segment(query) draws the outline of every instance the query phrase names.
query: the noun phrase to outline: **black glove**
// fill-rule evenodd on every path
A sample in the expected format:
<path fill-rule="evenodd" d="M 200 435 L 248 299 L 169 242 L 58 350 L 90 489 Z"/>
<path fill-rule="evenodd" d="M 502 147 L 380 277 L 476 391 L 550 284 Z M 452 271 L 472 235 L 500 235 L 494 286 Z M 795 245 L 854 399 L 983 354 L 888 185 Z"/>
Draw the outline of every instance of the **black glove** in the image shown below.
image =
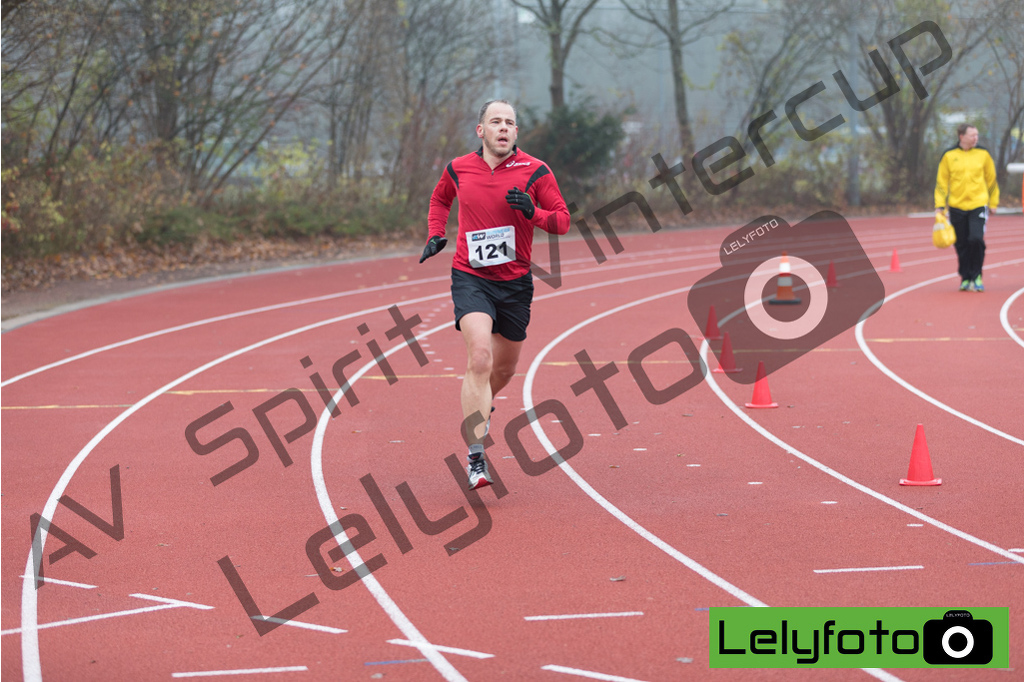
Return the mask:
<path fill-rule="evenodd" d="M 443 250 L 447 243 L 447 239 L 443 237 L 433 236 L 428 239 L 419 262 L 422 263 L 428 258 L 433 256 Z"/>
<path fill-rule="evenodd" d="M 535 212 L 535 207 L 529 195 L 515 187 L 507 192 L 506 199 L 511 209 L 521 211 L 528 220 L 532 218 Z"/>

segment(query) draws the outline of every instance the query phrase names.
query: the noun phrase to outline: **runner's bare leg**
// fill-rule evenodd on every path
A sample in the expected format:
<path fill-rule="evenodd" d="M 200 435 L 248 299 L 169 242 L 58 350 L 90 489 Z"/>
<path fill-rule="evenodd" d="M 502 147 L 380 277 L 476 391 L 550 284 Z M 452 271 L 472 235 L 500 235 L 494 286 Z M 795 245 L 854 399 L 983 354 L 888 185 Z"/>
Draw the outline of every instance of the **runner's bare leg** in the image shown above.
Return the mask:
<path fill-rule="evenodd" d="M 492 338 L 492 349 L 493 357 L 490 381 L 492 398 L 509 383 L 515 375 L 517 365 L 523 345 L 523 341 L 512 341 L 496 333 Z"/>
<path fill-rule="evenodd" d="M 459 324 L 467 349 L 467 366 L 461 390 L 461 400 L 464 420 L 476 413 L 483 416 L 469 437 L 469 444 L 482 443 L 486 417 L 489 413 L 493 395 L 491 391 L 491 371 L 493 366 L 492 335 L 492 318 L 485 312 L 470 312 L 460 318 Z"/>
<path fill-rule="evenodd" d="M 467 349 L 467 367 L 461 393 L 461 398 L 464 420 L 477 413 L 481 416 L 470 439 L 470 444 L 483 442 L 486 421 L 490 413 L 493 396 L 508 384 L 514 374 L 523 343 L 511 341 L 498 334 L 491 334 L 492 320 L 488 313 L 472 312 L 463 316 L 459 322 Z"/>

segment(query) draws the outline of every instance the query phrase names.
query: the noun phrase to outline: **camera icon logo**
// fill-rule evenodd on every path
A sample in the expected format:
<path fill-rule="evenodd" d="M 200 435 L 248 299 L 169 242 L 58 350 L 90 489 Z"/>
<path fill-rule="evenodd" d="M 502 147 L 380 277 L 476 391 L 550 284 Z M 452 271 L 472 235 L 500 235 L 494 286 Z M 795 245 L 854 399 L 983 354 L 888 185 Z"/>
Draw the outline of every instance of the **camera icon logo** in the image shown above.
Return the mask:
<path fill-rule="evenodd" d="M 822 211 L 793 226 L 778 216 L 765 215 L 728 235 L 723 242 L 719 254 L 722 267 L 699 281 L 691 290 L 687 301 L 692 317 L 699 322 L 705 319 L 713 305 L 723 332 L 728 332 L 738 368 L 730 377 L 739 383 L 754 384 L 758 362 L 763 361 L 769 374 L 829 341 L 877 310 L 885 294 L 884 286 L 848 222 L 834 211 Z M 834 271 L 838 286 L 828 287 L 830 266 Z"/>
<path fill-rule="evenodd" d="M 970 612 L 963 610 L 951 610 L 946 612 L 941 620 L 929 620 L 924 625 L 922 639 L 922 651 L 925 661 L 932 665 L 978 665 L 990 663 L 993 655 L 993 626 L 989 620 L 975 620 Z"/>

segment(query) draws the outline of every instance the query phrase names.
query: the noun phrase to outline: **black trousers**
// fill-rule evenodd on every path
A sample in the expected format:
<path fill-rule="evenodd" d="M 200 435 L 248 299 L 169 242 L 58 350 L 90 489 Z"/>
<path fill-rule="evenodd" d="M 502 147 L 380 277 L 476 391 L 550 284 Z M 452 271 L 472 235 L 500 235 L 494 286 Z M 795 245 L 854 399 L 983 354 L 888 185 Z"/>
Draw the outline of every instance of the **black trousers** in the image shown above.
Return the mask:
<path fill-rule="evenodd" d="M 984 206 L 967 211 L 949 207 L 949 218 L 956 235 L 955 249 L 958 257 L 958 271 L 962 280 L 973 280 L 982 274 L 985 250 L 984 234 L 988 215 L 988 208 Z"/>

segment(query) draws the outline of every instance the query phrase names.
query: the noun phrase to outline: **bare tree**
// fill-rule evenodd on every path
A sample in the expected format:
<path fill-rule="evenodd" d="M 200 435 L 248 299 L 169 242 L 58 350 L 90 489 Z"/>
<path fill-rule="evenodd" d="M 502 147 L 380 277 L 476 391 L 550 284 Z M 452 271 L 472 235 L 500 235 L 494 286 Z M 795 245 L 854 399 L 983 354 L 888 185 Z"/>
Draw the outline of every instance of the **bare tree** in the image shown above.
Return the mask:
<path fill-rule="evenodd" d="M 831 0 L 777 0 L 768 4 L 766 11 L 746 28 L 731 31 L 726 38 L 727 62 L 745 87 L 742 96 L 743 107 L 740 119 L 740 130 L 744 131 L 754 119 L 770 111 L 791 95 L 794 85 L 802 83 L 808 73 L 819 67 L 823 60 L 830 58 L 839 26 L 833 7 L 835 3 Z"/>
<path fill-rule="evenodd" d="M 998 183 L 1004 186 L 1008 173 L 1006 164 L 1024 159 L 1024 87 L 1024 4 L 1016 3 L 1005 8 L 1005 13 L 986 35 L 985 40 L 994 63 L 987 70 L 992 75 L 982 80 L 987 86 L 983 96 L 1003 99 L 1004 105 L 1002 112 L 1002 129 L 994 132 L 997 143 L 995 159 Z"/>
<path fill-rule="evenodd" d="M 434 184 L 445 160 L 464 148 L 464 137 L 468 123 L 474 123 L 472 111 L 487 83 L 495 76 L 496 64 L 493 46 L 481 40 L 477 18 L 489 3 L 485 0 L 423 0 L 407 4 L 401 17 L 392 76 L 394 90 L 389 112 L 396 117 L 392 161 L 392 195 L 406 197 L 407 201 L 419 201 Z"/>
<path fill-rule="evenodd" d="M 927 194 L 933 184 L 935 169 L 929 156 L 926 136 L 935 124 L 936 113 L 949 104 L 951 92 L 957 85 L 968 57 L 985 44 L 986 35 L 1010 3 L 998 0 L 990 4 L 965 6 L 961 12 L 942 15 L 947 4 L 939 0 L 920 0 L 911 14 L 900 0 L 872 0 L 857 3 L 861 16 L 874 17 L 871 23 L 855 25 L 861 50 L 859 63 L 861 74 L 870 82 L 879 82 L 879 68 L 871 57 L 871 52 L 909 29 L 922 20 L 941 16 L 940 28 L 949 41 L 952 52 L 950 60 L 928 78 L 925 93 L 908 85 L 891 55 L 886 61 L 901 87 L 898 93 L 881 100 L 878 105 L 864 112 L 864 117 L 876 140 L 884 140 L 885 153 L 882 157 L 887 185 L 892 198 L 908 200 Z M 904 43 L 903 48 L 913 64 L 923 64 L 937 55 L 934 41 L 922 39 Z"/>
<path fill-rule="evenodd" d="M 244 3 L 228 0 L 130 0 L 136 32 L 127 39 L 142 47 L 146 61 L 138 76 L 147 134 L 167 144 L 171 156 L 186 175 L 188 189 L 207 201 L 224 186 L 225 182 L 259 147 L 279 123 L 311 89 L 318 74 L 343 47 L 368 0 L 339 3 L 332 0 L 252 0 Z"/>
<path fill-rule="evenodd" d="M 684 48 L 703 37 L 703 31 L 712 22 L 735 6 L 735 0 L 709 2 L 703 0 L 661 0 L 621 0 L 626 9 L 635 17 L 657 29 L 666 39 L 670 58 L 677 129 L 679 134 L 682 154 L 687 156 L 693 153 L 693 138 L 687 102 L 686 83 L 686 72 L 684 64 Z M 684 16 L 680 15 L 681 8 Z"/>
<path fill-rule="evenodd" d="M 18 8 L 3 25 L 3 114 L 5 126 L 4 152 L 15 154 L 16 158 L 43 161 L 53 182 L 55 196 L 59 197 L 62 178 L 62 167 L 84 141 L 94 148 L 117 135 L 126 115 L 125 103 L 114 103 L 114 95 L 126 80 L 123 66 L 114 62 L 105 48 L 119 26 L 115 0 L 72 1 L 36 0 Z"/>
<path fill-rule="evenodd" d="M 557 109 L 566 106 L 564 85 L 566 64 L 572 48 L 583 29 L 583 20 L 595 6 L 598 0 L 587 0 L 575 11 L 569 7 L 571 0 L 510 0 L 514 5 L 531 13 L 540 23 L 541 27 L 548 36 L 550 49 L 549 57 L 551 72 L 551 81 L 550 88 L 552 108 Z"/>
<path fill-rule="evenodd" d="M 4 123 L 34 133 L 31 148 L 25 147 L 25 155 L 38 154 L 56 169 L 85 138 L 95 144 L 131 133 L 139 142 L 158 142 L 163 152 L 158 160 L 183 172 L 187 190 L 203 201 L 210 199 L 311 89 L 316 77 L 340 51 L 369 0 L 108 0 L 32 0 L 12 14 L 13 29 L 4 21 Z"/>
<path fill-rule="evenodd" d="M 25 4 L 29 0 L 4 0 L 0 5 L 0 12 L 2 12 L 0 19 L 7 20 L 9 14 L 18 9 L 20 6 Z"/>
<path fill-rule="evenodd" d="M 325 112 L 328 135 L 328 168 L 331 186 L 335 187 L 342 176 L 361 180 L 370 152 L 369 147 L 373 111 L 387 95 L 387 58 L 392 49 L 398 21 L 397 3 L 393 0 L 371 3 L 359 19 L 350 44 L 333 56 L 325 71 L 325 80 L 312 93 L 310 99 Z"/>

